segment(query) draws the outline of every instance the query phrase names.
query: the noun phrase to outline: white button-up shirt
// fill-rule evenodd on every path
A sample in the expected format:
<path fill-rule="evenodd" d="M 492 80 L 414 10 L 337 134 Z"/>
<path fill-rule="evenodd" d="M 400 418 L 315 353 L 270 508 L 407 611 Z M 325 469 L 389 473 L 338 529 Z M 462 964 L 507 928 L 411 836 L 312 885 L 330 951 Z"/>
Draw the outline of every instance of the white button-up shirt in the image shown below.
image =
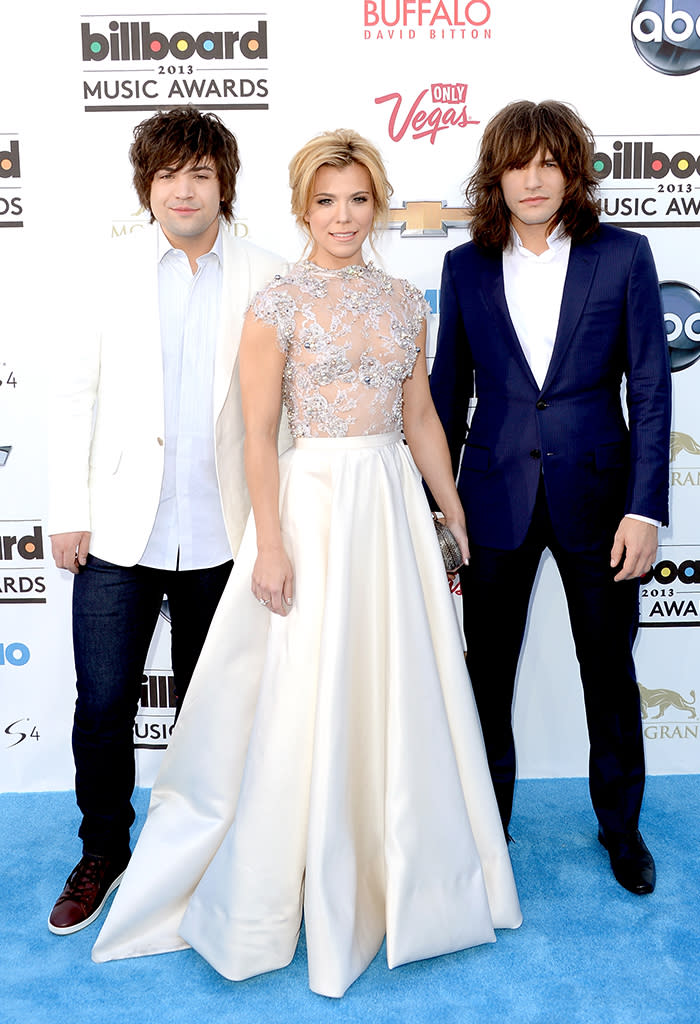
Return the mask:
<path fill-rule="evenodd" d="M 503 255 L 503 268 L 505 295 L 511 319 L 522 348 L 537 384 L 542 389 L 554 346 L 571 245 L 571 239 L 557 228 L 547 239 L 547 249 L 539 256 L 524 247 L 516 231 L 512 231 L 512 244 L 505 249 Z"/>
<path fill-rule="evenodd" d="M 218 566 L 232 557 L 224 523 L 215 462 L 213 387 L 223 279 L 221 231 L 210 252 L 197 259 L 198 270 L 193 274 L 186 254 L 181 250 L 173 248 L 161 229 L 159 233 L 158 268 L 159 299 L 164 389 L 165 431 L 164 442 L 164 469 L 159 506 L 151 533 L 140 564 L 155 568 L 188 570 Z"/>

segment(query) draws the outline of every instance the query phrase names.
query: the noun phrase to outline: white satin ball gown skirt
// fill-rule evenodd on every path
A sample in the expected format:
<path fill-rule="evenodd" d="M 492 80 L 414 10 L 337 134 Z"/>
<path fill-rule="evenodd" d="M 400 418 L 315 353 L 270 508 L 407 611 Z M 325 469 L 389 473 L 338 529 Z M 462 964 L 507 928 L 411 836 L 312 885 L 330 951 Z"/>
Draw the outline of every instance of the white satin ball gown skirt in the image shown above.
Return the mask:
<path fill-rule="evenodd" d="M 96 962 L 194 947 L 225 977 L 238 980 L 288 965 L 294 954 L 304 914 L 310 989 L 327 996 L 341 996 L 373 959 L 385 938 L 389 967 L 495 940 L 494 928 L 520 926 L 521 915 L 509 858 L 489 777 L 477 715 L 463 659 L 461 637 L 419 473 L 399 434 L 341 439 L 302 439 L 280 459 L 280 505 L 284 542 L 295 570 L 294 603 L 287 617 L 274 616 L 251 595 L 250 578 L 257 551 L 252 517 L 152 792 L 148 818 L 92 955 Z"/>

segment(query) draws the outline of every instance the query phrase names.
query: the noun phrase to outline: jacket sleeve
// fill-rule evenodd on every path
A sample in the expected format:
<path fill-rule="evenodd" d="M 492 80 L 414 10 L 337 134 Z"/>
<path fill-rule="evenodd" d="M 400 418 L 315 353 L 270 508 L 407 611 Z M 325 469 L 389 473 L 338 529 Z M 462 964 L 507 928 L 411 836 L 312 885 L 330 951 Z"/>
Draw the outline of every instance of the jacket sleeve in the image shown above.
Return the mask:
<path fill-rule="evenodd" d="M 467 422 L 470 397 L 474 394 L 473 370 L 466 330 L 453 275 L 454 253 L 449 251 L 444 259 L 440 296 L 440 317 L 436 353 L 433 363 L 430 379 L 432 397 L 447 438 L 455 477 L 458 471 L 461 452 L 467 431 Z"/>
<path fill-rule="evenodd" d="M 671 413 L 671 380 L 666 335 L 657 275 L 648 241 L 640 235 L 631 263 L 626 296 L 626 396 L 629 418 L 630 440 L 630 474 L 625 511 L 658 520 L 665 526 L 668 522 L 669 456 Z"/>
<path fill-rule="evenodd" d="M 98 333 L 87 326 L 95 323 L 91 316 L 80 316 L 85 328 L 79 328 L 67 344 L 54 352 L 50 360 L 48 435 L 48 467 L 49 497 L 48 534 L 91 531 L 89 484 L 89 469 L 94 410 L 99 378 L 99 355 L 100 349 Z"/>

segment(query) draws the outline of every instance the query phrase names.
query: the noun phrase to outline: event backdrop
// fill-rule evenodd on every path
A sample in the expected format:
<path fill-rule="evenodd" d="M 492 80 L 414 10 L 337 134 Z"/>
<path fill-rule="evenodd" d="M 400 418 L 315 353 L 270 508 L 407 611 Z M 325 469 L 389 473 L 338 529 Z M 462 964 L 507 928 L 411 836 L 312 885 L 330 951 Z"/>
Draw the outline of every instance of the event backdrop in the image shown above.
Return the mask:
<path fill-rule="evenodd" d="M 148 6 L 38 2 L 4 5 L 0 37 L 0 251 L 2 286 L 0 345 L 0 788 L 7 790 L 67 788 L 73 784 L 70 733 L 74 692 L 70 631 L 70 577 L 52 567 L 46 524 L 46 399 L 52 384 L 47 367 L 90 310 L 90 291 L 103 241 L 115 246 L 146 222 L 131 186 L 127 153 L 134 125 L 158 108 L 190 102 L 219 114 L 239 138 L 243 162 L 236 212 L 238 234 L 294 260 L 304 247 L 288 211 L 287 161 L 300 145 L 321 130 L 350 125 L 380 145 L 394 186 L 391 221 L 379 251 L 387 270 L 417 282 L 430 302 L 432 344 L 440 306 L 440 273 L 444 252 L 468 239 L 462 193 L 486 120 L 504 104 L 518 98 L 559 98 L 573 103 L 594 130 L 603 219 L 647 234 L 658 265 L 673 366 L 674 422 L 669 462 L 673 524 L 663 531 L 654 575 L 643 583 L 637 655 L 649 768 L 652 773 L 700 772 L 696 665 L 700 656 L 700 266 L 700 130 L 697 117 L 700 58 L 700 0 L 589 0 L 585 5 L 536 0 L 267 0 L 264 7 L 213 0 L 199 14 L 190 0 L 151 0 Z M 521 776 L 585 775 L 587 758 L 582 700 L 562 590 L 551 559 L 544 557 L 533 602 L 518 684 L 516 718 Z M 136 732 L 140 783 L 149 785 L 172 724 L 166 605 L 148 659 Z M 504 579 L 495 618 L 509 615 L 509 579 Z"/>

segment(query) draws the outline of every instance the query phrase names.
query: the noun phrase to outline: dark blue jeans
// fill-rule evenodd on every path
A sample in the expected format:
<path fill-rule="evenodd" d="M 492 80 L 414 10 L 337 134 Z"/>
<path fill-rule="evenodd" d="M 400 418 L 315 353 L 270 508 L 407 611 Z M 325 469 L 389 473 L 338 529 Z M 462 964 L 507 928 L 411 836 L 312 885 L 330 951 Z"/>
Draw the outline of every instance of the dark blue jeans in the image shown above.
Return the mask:
<path fill-rule="evenodd" d="M 85 853 L 122 857 L 129 849 L 129 831 L 134 819 L 131 798 L 135 782 L 133 730 L 147 653 L 165 594 L 168 598 L 171 620 L 171 646 L 173 674 L 178 707 L 184 697 L 213 616 L 231 570 L 232 561 L 210 569 L 187 571 L 158 570 L 141 566 L 121 567 L 89 555 L 87 563 L 75 578 L 73 592 L 73 638 L 77 683 L 77 696 L 73 730 L 73 749 L 76 771 L 76 799 L 83 816 L 79 833 Z"/>

